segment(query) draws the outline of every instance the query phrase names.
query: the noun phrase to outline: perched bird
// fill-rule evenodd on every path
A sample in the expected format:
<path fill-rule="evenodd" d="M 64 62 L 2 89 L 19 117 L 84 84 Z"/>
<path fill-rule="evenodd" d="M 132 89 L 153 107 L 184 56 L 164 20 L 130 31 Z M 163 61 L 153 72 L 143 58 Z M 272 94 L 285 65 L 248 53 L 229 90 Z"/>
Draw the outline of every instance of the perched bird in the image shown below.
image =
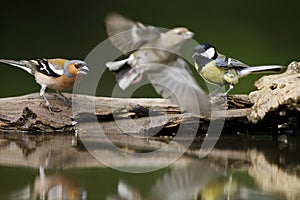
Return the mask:
<path fill-rule="evenodd" d="M 194 79 L 189 69 L 187 64 L 180 56 L 180 50 L 185 41 L 192 38 L 194 34 L 186 28 L 181 27 L 170 30 L 166 32 L 162 32 L 157 28 L 153 26 L 146 26 L 139 22 L 132 21 L 118 14 L 109 14 L 106 20 L 106 27 L 109 38 L 114 45 L 125 54 L 131 52 L 127 59 L 111 62 L 107 62 L 106 65 L 110 71 L 114 72 L 120 88 L 124 90 L 131 85 L 140 81 L 145 73 L 157 92 L 164 98 L 169 99 L 178 104 L 185 112 L 193 113 L 197 110 L 200 110 L 201 114 L 208 114 L 210 109 L 208 98 L 205 92 L 199 86 Z"/>
<path fill-rule="evenodd" d="M 37 83 L 41 85 L 40 95 L 45 101 L 48 108 L 50 112 L 58 112 L 62 110 L 52 107 L 45 95 L 46 88 L 48 88 L 56 90 L 58 94 L 62 97 L 63 101 L 69 106 L 71 106 L 71 101 L 60 92 L 63 91 L 67 91 L 72 89 L 74 85 L 77 75 L 82 74 L 87 74 L 89 70 L 86 63 L 84 61 L 76 60 L 69 60 L 58 58 L 53 59 L 44 59 L 22 60 L 18 61 L 16 60 L 12 60 L 0 59 L 0 62 L 4 63 L 21 68 L 34 76 Z"/>
<path fill-rule="evenodd" d="M 285 67 L 283 66 L 275 65 L 255 66 L 251 67 L 235 59 L 227 57 L 223 55 L 218 53 L 216 49 L 213 45 L 206 43 L 202 43 L 195 47 L 193 56 L 196 60 L 195 63 L 195 67 L 204 80 L 213 84 L 219 85 L 219 88 L 218 88 L 210 94 L 213 94 L 219 91 L 222 85 L 229 85 L 229 89 L 224 93 L 218 94 L 221 96 L 226 96 L 234 87 L 234 85 L 238 83 L 240 78 L 244 77 L 252 73 L 264 72 L 273 71 L 279 71 Z"/>

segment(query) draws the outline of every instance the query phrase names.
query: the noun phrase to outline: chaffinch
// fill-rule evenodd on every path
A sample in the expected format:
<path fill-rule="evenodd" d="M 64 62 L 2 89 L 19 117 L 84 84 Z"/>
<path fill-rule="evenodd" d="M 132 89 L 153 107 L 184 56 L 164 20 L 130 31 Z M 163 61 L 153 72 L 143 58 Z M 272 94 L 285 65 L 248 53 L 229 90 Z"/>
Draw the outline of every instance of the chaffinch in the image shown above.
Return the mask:
<path fill-rule="evenodd" d="M 139 22 L 135 22 L 118 14 L 112 13 L 106 19 L 106 25 L 107 33 L 113 45 L 125 53 L 131 52 L 130 56 L 126 59 L 112 62 L 107 62 L 106 65 L 110 71 L 115 72 L 119 87 L 124 90 L 132 84 L 139 82 L 142 78 L 143 74 L 146 74 L 156 91 L 164 98 L 171 99 L 174 103 L 178 103 L 181 108 L 187 112 L 193 113 L 198 110 L 203 114 L 208 114 L 210 107 L 207 95 L 199 86 L 193 77 L 186 62 L 180 56 L 180 50 L 185 41 L 192 38 L 194 34 L 186 28 L 182 27 L 175 28 L 165 32 L 161 32 L 161 30 L 153 26 L 146 26 Z"/>
<path fill-rule="evenodd" d="M 67 91 L 72 89 L 74 85 L 77 75 L 82 74 L 87 74 L 89 70 L 86 63 L 80 60 L 68 60 L 60 58 L 55 58 L 53 59 L 42 59 L 22 60 L 18 61 L 16 60 L 12 60 L 0 59 L 0 62 L 4 63 L 21 68 L 34 76 L 36 81 L 41 87 L 40 91 L 40 95 L 45 101 L 48 108 L 50 112 L 60 112 L 61 110 L 52 106 L 46 98 L 45 93 L 46 88 L 49 88 L 57 91 L 57 92 L 62 98 L 65 103 L 69 106 L 71 106 L 71 101 L 60 92 L 63 91 Z"/>

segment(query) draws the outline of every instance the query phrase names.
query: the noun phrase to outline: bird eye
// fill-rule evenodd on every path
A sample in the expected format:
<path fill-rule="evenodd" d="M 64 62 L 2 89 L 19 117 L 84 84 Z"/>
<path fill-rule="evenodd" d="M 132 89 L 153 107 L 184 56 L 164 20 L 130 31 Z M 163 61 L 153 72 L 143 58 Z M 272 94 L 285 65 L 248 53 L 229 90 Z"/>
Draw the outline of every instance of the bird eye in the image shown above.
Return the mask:
<path fill-rule="evenodd" d="M 74 64 L 75 68 L 79 69 L 80 67 L 81 69 L 82 65 L 81 63 L 77 64 Z"/>
<path fill-rule="evenodd" d="M 178 32 L 177 35 L 182 35 L 183 32 Z"/>

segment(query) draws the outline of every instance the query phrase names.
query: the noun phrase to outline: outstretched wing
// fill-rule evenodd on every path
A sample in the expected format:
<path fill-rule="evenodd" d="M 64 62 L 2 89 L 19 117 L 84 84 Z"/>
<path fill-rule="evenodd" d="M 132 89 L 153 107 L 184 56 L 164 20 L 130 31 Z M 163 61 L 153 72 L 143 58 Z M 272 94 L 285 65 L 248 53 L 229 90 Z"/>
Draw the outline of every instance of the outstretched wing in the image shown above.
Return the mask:
<path fill-rule="evenodd" d="M 110 13 L 105 20 L 106 24 L 107 33 L 110 38 L 109 38 L 114 45 L 124 53 L 135 50 L 139 48 L 144 44 L 155 39 L 160 35 L 160 31 L 156 27 L 152 26 L 146 26 L 139 22 L 135 22 L 120 15 L 115 13 Z"/>
<path fill-rule="evenodd" d="M 198 111 L 204 115 L 208 115 L 210 112 L 210 105 L 207 94 L 202 90 L 193 77 L 186 63 L 183 59 L 179 58 L 176 60 L 171 62 L 166 65 L 164 65 L 157 63 L 153 64 L 149 64 L 153 70 L 149 70 L 145 71 L 148 78 L 151 82 L 157 92 L 164 98 L 169 99 L 173 102 L 178 104 L 181 109 L 187 112 L 192 113 L 199 114 Z M 155 68 L 160 68 L 160 70 L 155 70 Z"/>

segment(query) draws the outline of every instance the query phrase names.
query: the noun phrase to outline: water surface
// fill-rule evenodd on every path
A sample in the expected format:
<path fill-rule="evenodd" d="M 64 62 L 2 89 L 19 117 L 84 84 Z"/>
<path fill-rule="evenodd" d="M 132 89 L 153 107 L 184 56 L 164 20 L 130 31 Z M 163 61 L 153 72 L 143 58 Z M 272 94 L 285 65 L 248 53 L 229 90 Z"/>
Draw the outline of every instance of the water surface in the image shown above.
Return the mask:
<path fill-rule="evenodd" d="M 1 134 L 0 145 L 0 199 L 42 199 L 43 195 L 49 199 L 55 199 L 59 196 L 64 196 L 68 199 L 171 199 L 295 199 L 300 198 L 299 190 L 299 159 L 298 155 L 300 138 L 296 136 L 273 136 L 261 134 L 226 135 L 221 137 L 214 151 L 206 159 L 200 159 L 194 156 L 184 156 L 168 167 L 154 172 L 136 174 L 121 172 L 103 165 L 89 154 L 82 145 L 79 139 L 73 136 L 11 134 Z M 147 165 L 151 165 L 150 161 Z"/>

